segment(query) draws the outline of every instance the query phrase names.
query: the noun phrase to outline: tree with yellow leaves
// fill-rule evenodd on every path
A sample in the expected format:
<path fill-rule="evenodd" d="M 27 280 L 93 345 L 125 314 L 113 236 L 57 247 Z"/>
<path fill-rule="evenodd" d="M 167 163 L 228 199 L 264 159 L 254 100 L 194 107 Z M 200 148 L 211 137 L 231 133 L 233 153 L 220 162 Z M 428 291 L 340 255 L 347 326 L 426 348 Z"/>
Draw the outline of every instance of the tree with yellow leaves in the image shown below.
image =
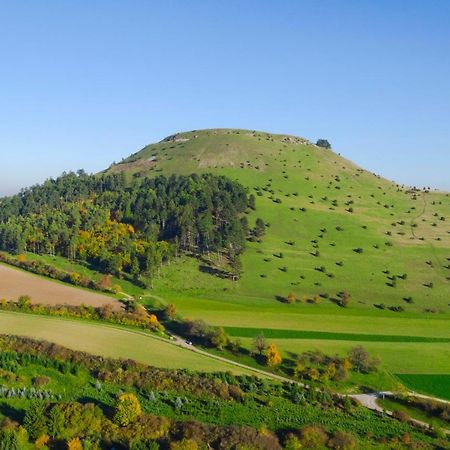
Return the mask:
<path fill-rule="evenodd" d="M 134 394 L 130 393 L 126 393 L 121 395 L 120 395 L 117 401 L 115 409 L 114 420 L 118 425 L 125 426 L 129 425 L 131 423 L 135 422 L 142 413 L 142 409 L 138 399 Z"/>
<path fill-rule="evenodd" d="M 268 367 L 274 367 L 278 365 L 282 362 L 282 358 L 279 351 L 274 343 L 272 343 L 268 345 L 266 353 L 266 363 Z"/>
<path fill-rule="evenodd" d="M 294 376 L 297 378 L 301 378 L 303 375 L 306 369 L 306 367 L 304 361 L 301 359 L 297 359 L 295 364 L 294 371 Z"/>
<path fill-rule="evenodd" d="M 40 449 L 48 444 L 49 440 L 49 436 L 44 434 L 37 438 L 34 445 L 36 449 L 36 450 L 40 450 Z"/>
<path fill-rule="evenodd" d="M 330 380 L 334 379 L 337 370 L 336 369 L 336 365 L 332 362 L 326 366 L 324 377 L 325 379 Z"/>
<path fill-rule="evenodd" d="M 308 370 L 308 375 L 310 379 L 310 380 L 315 381 L 319 380 L 320 376 L 320 372 L 315 368 L 313 367 Z"/>
<path fill-rule="evenodd" d="M 67 442 L 67 450 L 83 450 L 83 447 L 81 442 L 79 438 L 73 438 Z"/>

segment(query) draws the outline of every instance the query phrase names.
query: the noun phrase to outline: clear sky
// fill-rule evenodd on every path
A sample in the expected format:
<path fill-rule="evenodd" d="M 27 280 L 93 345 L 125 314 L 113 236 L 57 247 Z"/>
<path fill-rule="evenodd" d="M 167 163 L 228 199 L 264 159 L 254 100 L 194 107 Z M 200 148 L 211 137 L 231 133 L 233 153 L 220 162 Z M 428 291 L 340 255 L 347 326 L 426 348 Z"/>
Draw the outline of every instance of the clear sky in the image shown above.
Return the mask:
<path fill-rule="evenodd" d="M 446 0 L 366 0 L 295 0 L 153 1 L 83 0 L 77 1 L 51 0 L 0 1 L 0 194 L 6 194 L 67 170 L 97 171 L 150 143 L 178 131 L 214 127 L 239 127 L 300 135 L 315 140 L 320 137 L 329 139 L 335 150 L 366 168 L 403 183 L 450 189 L 450 1 Z"/>

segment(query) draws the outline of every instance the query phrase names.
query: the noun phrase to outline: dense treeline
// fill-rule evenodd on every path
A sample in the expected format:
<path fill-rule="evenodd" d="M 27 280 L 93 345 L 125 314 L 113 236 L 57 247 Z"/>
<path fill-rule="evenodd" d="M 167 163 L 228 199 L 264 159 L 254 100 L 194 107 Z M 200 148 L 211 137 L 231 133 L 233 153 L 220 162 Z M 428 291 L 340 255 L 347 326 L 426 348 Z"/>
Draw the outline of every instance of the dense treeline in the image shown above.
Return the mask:
<path fill-rule="evenodd" d="M 104 272 L 116 274 L 127 272 L 137 279 L 142 274 L 153 276 L 160 268 L 161 264 L 179 251 L 188 251 L 195 254 L 226 249 L 230 261 L 234 261 L 243 250 L 247 229 L 240 216 L 248 206 L 249 200 L 243 186 L 224 177 L 207 174 L 202 175 L 159 177 L 152 179 L 137 180 L 127 183 L 123 174 L 92 176 L 81 171 L 76 174 L 72 173 L 66 174 L 55 180 L 51 179 L 40 185 L 24 190 L 20 194 L 0 200 L 0 249 L 17 254 L 25 252 L 58 255 L 91 263 Z"/>

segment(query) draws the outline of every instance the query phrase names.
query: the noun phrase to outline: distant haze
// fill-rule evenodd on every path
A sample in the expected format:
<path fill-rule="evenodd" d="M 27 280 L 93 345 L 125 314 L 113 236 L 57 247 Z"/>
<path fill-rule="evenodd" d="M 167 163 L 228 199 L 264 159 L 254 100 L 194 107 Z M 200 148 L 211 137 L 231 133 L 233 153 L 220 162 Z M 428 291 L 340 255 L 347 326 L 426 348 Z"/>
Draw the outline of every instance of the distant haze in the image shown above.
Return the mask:
<path fill-rule="evenodd" d="M 327 138 L 335 150 L 365 168 L 401 183 L 450 190 L 450 26 L 450 1 L 440 0 L 431 2 L 388 0 L 373 2 L 356 0 L 299 2 L 295 1 L 193 2 L 114 2 L 100 0 L 95 2 L 7 2 L 0 17 L 0 50 L 2 57 L 0 76 L 0 195 L 8 194 L 62 172 L 82 168 L 93 173 L 153 142 L 178 131 L 218 127 L 235 127 L 298 135 L 311 139 Z"/>

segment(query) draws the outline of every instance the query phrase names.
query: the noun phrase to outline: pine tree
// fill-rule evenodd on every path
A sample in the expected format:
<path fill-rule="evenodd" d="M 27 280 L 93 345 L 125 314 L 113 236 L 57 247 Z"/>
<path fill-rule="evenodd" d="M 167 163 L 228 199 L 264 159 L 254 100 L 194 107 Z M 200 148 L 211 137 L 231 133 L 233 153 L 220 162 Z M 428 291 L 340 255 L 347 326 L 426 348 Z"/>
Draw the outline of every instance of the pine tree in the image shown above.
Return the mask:
<path fill-rule="evenodd" d="M 36 439 L 40 436 L 46 432 L 46 426 L 45 409 L 43 403 L 38 401 L 32 401 L 25 413 L 23 424 L 32 439 Z"/>

